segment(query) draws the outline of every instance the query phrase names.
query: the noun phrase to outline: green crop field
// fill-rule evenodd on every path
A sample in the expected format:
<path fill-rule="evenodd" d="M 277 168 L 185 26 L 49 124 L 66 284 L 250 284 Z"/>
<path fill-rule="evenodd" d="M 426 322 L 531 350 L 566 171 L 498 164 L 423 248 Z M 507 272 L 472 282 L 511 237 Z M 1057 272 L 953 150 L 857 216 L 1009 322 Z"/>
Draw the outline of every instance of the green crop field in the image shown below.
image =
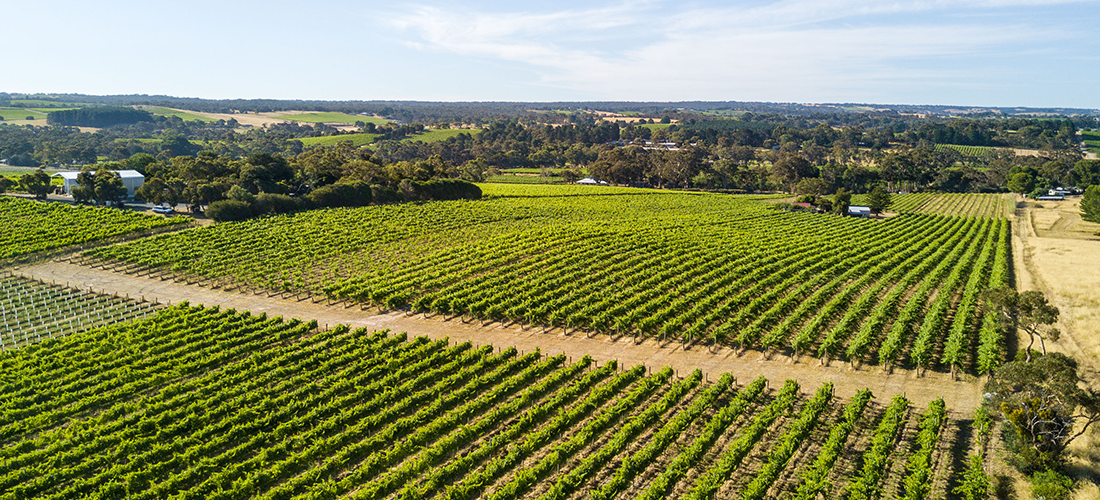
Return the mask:
<path fill-rule="evenodd" d="M 464 133 L 470 135 L 474 135 L 481 131 L 481 129 L 435 129 L 433 130 L 428 130 L 422 133 L 406 137 L 400 140 L 405 141 L 438 142 L 446 140 Z"/>
<path fill-rule="evenodd" d="M 147 319 L 99 328 L 9 351 L 0 361 L 5 376 L 0 380 L 0 438 L 5 456 L 0 471 L 0 498 L 124 498 L 136 500 L 167 498 L 399 498 L 420 499 L 711 498 L 718 492 L 744 499 L 876 498 L 885 491 L 916 499 L 983 475 L 981 455 L 971 468 L 956 467 L 947 449 L 980 449 L 981 432 L 936 400 L 921 408 L 899 395 L 835 394 L 831 382 L 814 388 L 763 379 L 737 381 L 727 375 L 706 381 L 699 370 L 677 378 L 671 368 L 648 373 L 645 368 L 515 351 L 338 327 L 319 331 L 317 323 L 181 304 L 161 310 Z"/>
<path fill-rule="evenodd" d="M 218 119 L 198 115 L 184 111 L 161 107 L 151 106 L 137 106 L 138 109 L 142 109 L 156 115 L 170 117 L 178 117 L 185 121 L 191 121 L 214 122 Z"/>
<path fill-rule="evenodd" d="M 652 130 L 656 130 L 668 128 L 672 124 L 656 123 L 651 124 L 640 124 L 635 126 L 647 128 Z"/>
<path fill-rule="evenodd" d="M 369 144 L 373 142 L 374 138 L 378 137 L 378 134 L 362 133 L 355 133 L 353 134 L 348 134 L 318 137 L 311 137 L 295 139 L 302 142 L 306 146 L 329 146 L 337 144 L 341 142 L 350 141 L 355 146 L 361 146 Z"/>
<path fill-rule="evenodd" d="M 187 218 L 166 218 L 115 209 L 76 206 L 55 202 L 42 202 L 10 197 L 0 197 L 0 254 L 0 259 L 98 240 L 127 233 L 168 225 L 189 222 Z"/>
<path fill-rule="evenodd" d="M 276 115 L 275 118 L 293 121 L 315 123 L 332 123 L 353 124 L 360 121 L 367 123 L 374 123 L 378 125 L 391 122 L 390 120 L 375 117 L 342 113 L 328 112 L 313 112 L 311 113 Z"/>
<path fill-rule="evenodd" d="M 906 214 L 879 220 L 785 212 L 765 203 L 727 195 L 587 186 L 537 186 L 484 184 L 485 200 L 321 210 L 205 227 L 94 250 L 89 255 L 202 276 L 222 284 L 307 294 L 441 315 L 471 316 L 490 321 L 517 321 L 535 327 L 673 339 L 688 343 L 719 343 L 767 351 L 880 364 L 987 372 L 1004 360 L 1004 339 L 992 316 L 982 317 L 977 298 L 986 287 L 1007 284 L 1010 274 L 1009 223 L 1002 212 L 990 217 Z"/>

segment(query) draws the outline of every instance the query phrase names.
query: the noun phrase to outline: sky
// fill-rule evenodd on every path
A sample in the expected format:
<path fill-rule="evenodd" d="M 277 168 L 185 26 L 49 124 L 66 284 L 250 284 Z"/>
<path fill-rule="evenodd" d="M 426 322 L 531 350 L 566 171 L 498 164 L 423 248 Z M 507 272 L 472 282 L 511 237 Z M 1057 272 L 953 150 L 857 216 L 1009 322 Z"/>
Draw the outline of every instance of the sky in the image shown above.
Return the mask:
<path fill-rule="evenodd" d="M 214 99 L 245 98 L 348 100 L 502 101 L 744 101 L 1100 108 L 1100 0 L 913 0 L 549 1 L 530 2 L 498 1 L 379 2 L 363 1 L 185 1 L 163 2 L 0 0 L 5 21 L 0 29 L 0 91 L 21 93 L 156 94 Z"/>

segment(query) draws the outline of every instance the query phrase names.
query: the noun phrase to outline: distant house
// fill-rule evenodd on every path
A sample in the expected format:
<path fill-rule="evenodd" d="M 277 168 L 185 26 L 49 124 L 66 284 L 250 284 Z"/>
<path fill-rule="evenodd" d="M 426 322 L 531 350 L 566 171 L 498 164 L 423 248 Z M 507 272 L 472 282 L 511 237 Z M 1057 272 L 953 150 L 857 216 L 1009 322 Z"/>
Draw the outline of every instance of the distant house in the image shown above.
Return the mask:
<path fill-rule="evenodd" d="M 868 218 L 871 216 L 871 210 L 869 206 L 849 205 L 847 215 L 855 217 Z"/>
<path fill-rule="evenodd" d="M 115 172 L 122 180 L 123 185 L 127 188 L 127 198 L 133 198 L 136 190 L 144 184 L 144 176 L 139 172 L 135 170 L 119 170 Z M 80 172 L 61 172 L 53 175 L 53 177 L 61 177 L 63 180 L 63 193 L 67 195 L 72 195 L 72 188 L 78 186 L 77 178 Z"/>

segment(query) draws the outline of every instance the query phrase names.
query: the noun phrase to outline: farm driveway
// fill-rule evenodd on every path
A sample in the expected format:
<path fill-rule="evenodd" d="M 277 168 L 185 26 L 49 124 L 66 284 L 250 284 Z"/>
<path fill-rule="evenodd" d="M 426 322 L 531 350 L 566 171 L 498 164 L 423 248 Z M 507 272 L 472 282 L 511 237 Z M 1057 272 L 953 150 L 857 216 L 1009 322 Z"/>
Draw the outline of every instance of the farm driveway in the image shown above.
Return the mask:
<path fill-rule="evenodd" d="M 538 349 L 547 354 L 564 353 L 575 358 L 588 354 L 600 362 L 616 360 L 628 366 L 641 364 L 653 369 L 670 366 L 683 376 L 698 367 L 712 379 L 727 371 L 745 383 L 763 374 L 775 385 L 788 377 L 799 382 L 804 392 L 813 390 L 825 381 L 833 381 L 839 397 L 850 397 L 863 388 L 870 388 L 879 398 L 903 393 L 921 407 L 941 395 L 951 410 L 966 414 L 980 403 L 980 384 L 973 381 L 953 381 L 948 374 L 931 372 L 922 377 L 909 370 L 898 370 L 889 375 L 877 366 L 854 371 L 845 362 L 823 367 L 815 360 L 794 363 L 791 358 L 781 356 L 771 360 L 763 360 L 758 352 L 749 352 L 739 357 L 733 350 L 723 348 L 713 353 L 703 346 L 684 350 L 678 342 L 662 347 L 652 340 L 636 345 L 629 336 L 616 341 L 606 336 L 588 338 L 582 333 L 565 336 L 559 329 L 543 334 L 541 328 L 524 329 L 516 325 L 506 326 L 496 323 L 484 326 L 479 322 L 464 323 L 459 319 L 426 318 L 422 315 L 410 316 L 401 311 L 384 313 L 313 302 L 217 290 L 152 278 L 133 276 L 61 262 L 47 262 L 14 270 L 18 274 L 49 282 L 63 283 L 104 292 L 174 303 L 186 300 L 193 304 L 201 304 L 303 319 L 317 319 L 321 325 L 349 324 L 353 326 L 406 332 L 412 336 L 424 336 L 435 339 L 447 337 L 454 341 L 515 347 L 523 352 Z"/>

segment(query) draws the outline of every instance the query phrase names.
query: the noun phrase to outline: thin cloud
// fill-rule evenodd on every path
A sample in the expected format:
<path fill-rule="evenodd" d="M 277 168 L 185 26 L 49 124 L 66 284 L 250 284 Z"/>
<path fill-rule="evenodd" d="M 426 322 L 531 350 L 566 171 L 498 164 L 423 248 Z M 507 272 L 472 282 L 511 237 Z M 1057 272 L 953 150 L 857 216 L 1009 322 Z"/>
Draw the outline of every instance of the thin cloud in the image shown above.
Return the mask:
<path fill-rule="evenodd" d="M 1023 40 L 1052 40 L 1073 36 L 1064 32 L 1031 27 L 1025 24 L 989 24 L 987 19 L 970 23 L 956 19 L 950 24 L 930 21 L 899 23 L 895 15 L 928 11 L 995 10 L 1003 6 L 1033 6 L 1073 2 L 1036 0 L 953 2 L 927 1 L 895 2 L 836 1 L 820 2 L 789 0 L 748 8 L 697 7 L 678 12 L 658 8 L 656 4 L 616 6 L 535 14 L 524 13 L 456 12 L 434 7 L 415 7 L 411 13 L 395 18 L 391 24 L 401 32 L 413 32 L 418 38 L 406 42 L 421 49 L 515 62 L 540 69 L 541 80 L 530 84 L 599 93 L 605 98 L 651 98 L 670 94 L 722 99 L 733 91 L 770 99 L 811 87 L 830 95 L 874 85 L 910 85 L 915 81 L 944 83 L 973 76 L 967 71 L 912 67 L 914 62 L 990 53 Z M 894 18 L 883 22 L 880 15 Z"/>

